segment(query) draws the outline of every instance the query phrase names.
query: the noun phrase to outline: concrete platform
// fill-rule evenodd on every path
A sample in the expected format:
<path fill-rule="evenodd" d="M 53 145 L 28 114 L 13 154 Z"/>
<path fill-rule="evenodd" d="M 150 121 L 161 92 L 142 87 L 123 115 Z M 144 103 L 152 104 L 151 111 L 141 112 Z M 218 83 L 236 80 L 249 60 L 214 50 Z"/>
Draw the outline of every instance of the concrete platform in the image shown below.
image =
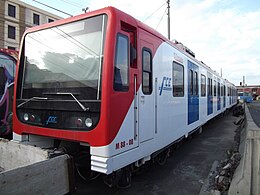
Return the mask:
<path fill-rule="evenodd" d="M 247 106 L 245 106 L 245 110 L 246 120 L 245 127 L 241 134 L 240 153 L 242 154 L 242 158 L 239 165 L 235 171 L 229 191 L 229 195 L 239 194 L 244 195 L 260 195 L 260 129 L 255 123 L 251 115 Z"/>

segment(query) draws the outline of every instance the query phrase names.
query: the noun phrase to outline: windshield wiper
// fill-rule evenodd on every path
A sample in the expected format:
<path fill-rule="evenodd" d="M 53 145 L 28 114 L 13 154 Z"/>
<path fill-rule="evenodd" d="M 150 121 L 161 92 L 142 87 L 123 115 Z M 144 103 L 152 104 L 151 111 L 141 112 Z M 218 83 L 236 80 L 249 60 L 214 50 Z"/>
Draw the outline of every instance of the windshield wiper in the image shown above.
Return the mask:
<path fill-rule="evenodd" d="M 33 97 L 29 99 L 28 99 L 25 101 L 21 103 L 16 107 L 19 108 L 25 104 L 33 100 L 49 100 L 49 98 L 43 97 Z"/>
<path fill-rule="evenodd" d="M 43 94 L 50 95 L 69 95 L 73 97 L 73 98 L 82 109 L 84 111 L 88 111 L 89 109 L 90 108 L 86 108 L 73 94 L 74 93 L 68 93 L 59 92 L 55 93 L 45 93 Z"/>

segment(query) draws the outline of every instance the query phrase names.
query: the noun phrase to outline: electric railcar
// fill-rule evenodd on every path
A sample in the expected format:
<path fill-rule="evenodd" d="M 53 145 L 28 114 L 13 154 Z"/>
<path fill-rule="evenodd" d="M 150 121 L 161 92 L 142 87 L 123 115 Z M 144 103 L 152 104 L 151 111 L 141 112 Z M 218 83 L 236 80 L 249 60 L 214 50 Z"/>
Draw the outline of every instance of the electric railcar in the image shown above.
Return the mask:
<path fill-rule="evenodd" d="M 209 120 L 233 106 L 236 102 L 235 86 L 221 77 L 204 64 L 196 60 L 192 52 L 177 42 L 171 42 L 154 30 L 132 17 L 112 7 L 103 9 L 28 29 L 23 36 L 16 78 L 14 109 L 14 139 L 19 141 L 46 148 L 63 148 L 81 162 L 81 167 L 87 167 L 91 171 L 104 174 L 107 178 L 106 182 L 110 185 L 121 175 L 122 181 L 128 184 L 132 168 L 137 167 L 152 159 L 162 160 L 165 148 L 180 139 L 188 136 L 191 132 L 200 127 Z"/>
<path fill-rule="evenodd" d="M 15 71 L 17 56 L 18 58 L 18 52 L 14 50 L 6 49 L 1 48 L 0 51 L 0 137 L 11 139 L 12 135 L 12 115 L 13 93 L 13 88 Z"/>

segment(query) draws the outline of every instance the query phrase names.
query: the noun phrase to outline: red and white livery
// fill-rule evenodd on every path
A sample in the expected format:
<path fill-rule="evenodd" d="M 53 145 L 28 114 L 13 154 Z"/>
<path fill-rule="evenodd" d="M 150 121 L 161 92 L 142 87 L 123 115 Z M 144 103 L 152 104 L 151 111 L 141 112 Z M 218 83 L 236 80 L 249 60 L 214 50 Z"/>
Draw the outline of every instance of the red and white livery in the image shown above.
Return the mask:
<path fill-rule="evenodd" d="M 173 43 L 157 32 L 134 18 L 112 7 L 103 9 L 28 29 L 23 36 L 18 65 L 14 99 L 14 139 L 26 143 L 47 148 L 63 148 L 81 162 L 81 166 L 88 165 L 92 171 L 102 173 L 108 176 L 111 185 L 116 174 L 123 170 L 124 175 L 129 176 L 133 168 L 138 167 L 152 159 L 163 160 L 167 147 L 188 135 L 214 117 L 225 111 L 236 103 L 236 97 L 235 86 L 221 77 L 207 66 L 194 58 L 194 54 L 187 48 L 177 42 Z"/>

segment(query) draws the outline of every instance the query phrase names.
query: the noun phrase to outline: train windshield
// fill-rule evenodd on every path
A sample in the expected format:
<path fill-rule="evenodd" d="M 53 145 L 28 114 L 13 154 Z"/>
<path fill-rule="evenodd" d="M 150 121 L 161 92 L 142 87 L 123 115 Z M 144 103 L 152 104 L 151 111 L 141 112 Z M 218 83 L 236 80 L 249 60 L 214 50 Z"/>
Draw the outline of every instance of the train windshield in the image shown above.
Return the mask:
<path fill-rule="evenodd" d="M 107 15 L 100 15 L 94 17 L 75 22 L 49 28 L 30 33 L 25 36 L 24 49 L 24 59 L 22 63 L 24 64 L 21 97 L 23 99 L 28 99 L 36 96 L 41 97 L 47 94 L 70 93 L 75 94 L 79 100 L 99 100 L 101 96 L 101 76 L 103 57 L 103 50 L 107 20 Z M 63 99 L 70 98 L 70 96 L 62 96 Z"/>

